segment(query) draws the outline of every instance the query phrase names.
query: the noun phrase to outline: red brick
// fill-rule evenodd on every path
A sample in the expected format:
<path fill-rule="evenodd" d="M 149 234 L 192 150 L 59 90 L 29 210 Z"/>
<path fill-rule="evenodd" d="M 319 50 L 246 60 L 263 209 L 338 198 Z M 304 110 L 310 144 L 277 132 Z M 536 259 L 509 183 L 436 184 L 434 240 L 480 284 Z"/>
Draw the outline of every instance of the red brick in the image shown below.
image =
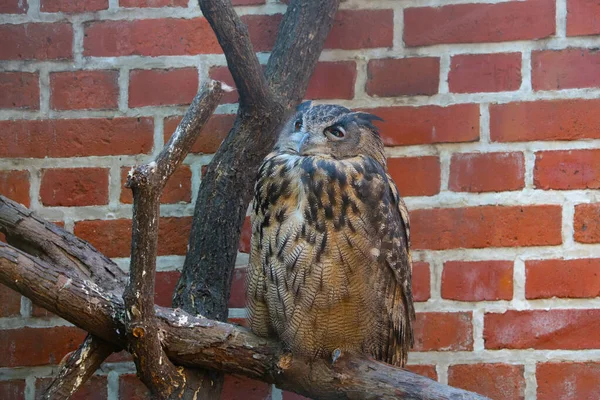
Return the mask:
<path fill-rule="evenodd" d="M 451 69 L 449 73 L 448 81 L 450 92 L 463 93 L 492 92 L 509 91 L 518 90 L 521 84 L 521 53 L 500 53 L 498 54 L 477 54 L 457 55 L 452 57 L 451 62 Z"/>
<path fill-rule="evenodd" d="M 238 102 L 239 96 L 237 92 L 237 89 L 232 76 L 227 66 L 214 66 L 209 68 L 209 77 L 214 80 L 221 81 L 235 89 L 234 91 L 224 93 L 220 103 L 226 104 Z"/>
<path fill-rule="evenodd" d="M 144 56 L 214 54 L 223 53 L 213 32 L 205 18 L 182 19 L 166 18 L 164 19 L 151 19 L 104 21 L 96 21 L 85 24 L 84 45 L 84 55 L 103 57 L 137 55 Z"/>
<path fill-rule="evenodd" d="M 25 0 L 5 0 L 0 3 L 0 14 L 25 14 L 28 9 L 28 2 Z"/>
<path fill-rule="evenodd" d="M 174 291 L 180 276 L 180 271 L 167 271 L 165 272 L 156 272 L 155 299 L 155 303 L 160 306 L 167 307 L 172 307 L 172 299 Z"/>
<path fill-rule="evenodd" d="M 25 380 L 10 380 L 6 381 L 0 381 L 0 397 L 4 400 L 21 400 L 25 398 Z"/>
<path fill-rule="evenodd" d="M 301 395 L 291 392 L 286 391 L 282 391 L 282 399 L 285 400 L 310 400 L 310 399 Z"/>
<path fill-rule="evenodd" d="M 431 196 L 439 193 L 440 187 L 440 162 L 438 156 L 424 156 L 421 157 L 388 158 L 387 163 L 389 172 L 396 184 L 402 196 Z"/>
<path fill-rule="evenodd" d="M 239 251 L 243 253 L 250 253 L 251 237 L 252 233 L 251 224 L 251 219 L 247 216 L 244 221 L 242 228 L 239 246 Z"/>
<path fill-rule="evenodd" d="M 600 398 L 600 369 L 600 363 L 590 362 L 563 362 L 559 363 L 538 363 L 536 367 L 537 393 L 537 400 L 543 400 L 568 399 L 596 399 Z"/>
<path fill-rule="evenodd" d="M 73 35 L 72 28 L 70 23 L 30 23 L 28 24 L 12 24 L 0 25 L 0 59 L 7 60 L 25 60 L 38 59 L 42 60 L 61 59 L 72 59 L 72 47 Z"/>
<path fill-rule="evenodd" d="M 584 259 L 562 260 L 534 260 L 526 262 L 526 286 L 525 290 L 526 298 L 530 299 L 558 297 L 577 298 L 592 298 L 600 296 L 600 259 Z"/>
<path fill-rule="evenodd" d="M 537 39 L 547 37 L 555 33 L 555 0 L 529 0 L 505 2 L 497 4 L 465 4 L 434 7 L 409 8 L 404 10 L 404 41 L 407 46 L 418 46 L 445 43 L 463 43 L 496 42 Z"/>
<path fill-rule="evenodd" d="M 134 70 L 130 72 L 129 91 L 129 107 L 136 107 L 158 105 L 173 105 L 190 104 L 198 90 L 198 72 L 196 68 L 181 68 L 183 69 L 159 70 Z"/>
<path fill-rule="evenodd" d="M 511 300 L 513 295 L 513 261 L 478 261 L 474 262 L 464 261 L 450 261 L 443 264 L 441 294 L 442 298 L 461 301 Z"/>
<path fill-rule="evenodd" d="M 435 365 L 408 365 L 404 367 L 409 371 L 419 375 L 427 377 L 433 380 L 437 380 L 437 373 Z"/>
<path fill-rule="evenodd" d="M 59 110 L 100 109 L 113 109 L 118 107 L 119 88 L 118 85 L 118 71 L 77 71 L 73 72 L 56 72 L 50 74 L 50 105 L 52 109 Z"/>
<path fill-rule="evenodd" d="M 248 328 L 248 324 L 247 319 L 243 318 L 228 318 L 227 322 L 233 324 L 235 324 Z"/>
<path fill-rule="evenodd" d="M 108 257 L 129 257 L 131 248 L 131 227 L 132 221 L 128 219 L 119 219 L 115 220 L 91 220 L 79 221 L 75 223 L 74 231 L 75 235 L 89 242 L 100 251 Z M 158 255 L 185 255 L 191 227 L 191 217 L 161 217 L 159 227 Z"/>
<path fill-rule="evenodd" d="M 534 170 L 534 183 L 535 187 L 545 189 L 572 190 L 570 189 L 596 189 L 600 188 L 600 150 L 595 149 L 593 150 L 581 150 L 549 151 L 540 152 L 536 153 L 536 158 Z"/>
<path fill-rule="evenodd" d="M 225 378 L 223 390 L 221 394 L 221 400 L 237 400 L 241 398 L 245 400 L 261 400 L 270 398 L 271 390 L 271 385 L 260 381 L 252 380 L 246 377 L 234 375 L 226 375 Z"/>
<path fill-rule="evenodd" d="M 534 90 L 556 90 L 572 88 L 577 88 L 600 87 L 600 52 L 587 49 L 571 49 L 550 51 L 537 51 L 532 53 L 532 86 Z"/>
<path fill-rule="evenodd" d="M 229 302 L 229 307 L 234 308 L 242 308 L 246 306 L 246 293 L 245 286 L 246 272 L 247 274 L 246 268 L 236 268 L 233 273 L 233 279 L 231 287 L 230 297 Z"/>
<path fill-rule="evenodd" d="M 150 392 L 147 388 L 139 379 L 135 374 L 124 374 L 119 376 L 119 399 L 136 400 L 145 400 L 151 398 Z"/>
<path fill-rule="evenodd" d="M 497 364 L 465 364 L 461 365 L 451 365 L 448 370 L 448 385 L 475 392 L 483 395 L 495 400 L 511 400 L 524 399 L 525 384 L 524 375 L 524 367 L 521 365 Z"/>
<path fill-rule="evenodd" d="M 253 47 L 256 52 L 264 52 L 271 51 L 275 43 L 277 36 L 279 25 L 283 17 L 280 13 L 273 15 L 246 15 L 241 17 L 241 20 L 248 26 L 248 30 Z"/>
<path fill-rule="evenodd" d="M 328 49 L 336 49 L 353 50 L 365 48 L 373 48 L 392 47 L 393 43 L 393 10 L 381 9 L 383 10 L 341 10 L 336 13 L 334 22 L 330 32 L 325 42 L 324 47 Z"/>
<path fill-rule="evenodd" d="M 236 116 L 228 114 L 213 114 L 206 125 L 202 130 L 191 150 L 192 153 L 200 153 L 211 154 L 216 152 L 228 133 L 232 127 Z M 165 143 L 169 140 L 183 117 L 177 116 L 165 118 L 164 125 L 164 137 Z"/>
<path fill-rule="evenodd" d="M 188 3 L 188 0 L 119 0 L 119 7 L 129 7 L 133 8 L 142 7 L 150 7 L 154 8 L 165 7 L 187 7 Z"/>
<path fill-rule="evenodd" d="M 412 278 L 413 300 L 417 302 L 422 302 L 427 301 L 430 297 L 431 288 L 430 285 L 430 268 L 428 263 L 424 262 L 413 262 Z"/>
<path fill-rule="evenodd" d="M 440 70 L 440 62 L 438 57 L 418 57 L 413 58 L 391 59 L 378 59 L 369 61 L 367 68 L 367 74 L 366 91 L 370 96 L 389 97 L 407 95 L 432 95 L 438 93 Z"/>
<path fill-rule="evenodd" d="M 77 157 L 115 155 L 134 155 L 142 153 L 148 153 L 152 150 L 153 136 L 153 119 L 145 118 L 114 118 L 35 120 L 28 121 L 24 120 L 0 121 L 0 142 L 4 145 L 0 146 L 0 157 L 13 158 Z"/>
<path fill-rule="evenodd" d="M 345 99 L 349 100 L 354 98 L 354 86 L 357 74 L 355 61 L 339 61 L 337 62 L 321 62 L 317 63 L 305 94 L 305 98 L 310 99 Z"/>
<path fill-rule="evenodd" d="M 43 205 L 48 206 L 84 206 L 108 204 L 108 169 L 102 168 L 75 168 L 71 169 L 46 169 L 42 170 L 41 184 L 40 189 L 40 199 Z"/>
<path fill-rule="evenodd" d="M 122 350 L 122 351 L 115 353 L 113 353 L 106 359 L 105 363 L 127 362 L 133 362 L 133 359 L 130 353 L 129 354 L 126 350 Z"/>
<path fill-rule="evenodd" d="M 0 171 L 0 194 L 9 198 L 12 200 L 20 203 L 29 208 L 30 203 L 29 188 L 30 190 L 29 175 L 29 171 L 8 170 L 10 171 Z"/>
<path fill-rule="evenodd" d="M 39 77 L 37 73 L 17 72 L 0 72 L 0 108 L 35 109 L 39 109 L 39 99 L 40 95 L 39 88 Z"/>
<path fill-rule="evenodd" d="M 0 317 L 8 317 L 19 316 L 20 314 L 21 295 L 13 290 L 3 285 L 0 285 Z"/>
<path fill-rule="evenodd" d="M 479 104 L 460 104 L 446 107 L 432 106 L 410 107 L 411 106 L 378 108 L 365 110 L 383 118 L 384 122 L 377 124 L 381 127 L 380 134 L 386 146 L 462 142 L 468 142 L 477 141 L 479 137 Z"/>
<path fill-rule="evenodd" d="M 40 0 L 40 10 L 43 12 L 47 12 L 51 13 L 53 12 L 76 13 L 88 12 L 104 10 L 108 9 L 108 0 Z"/>
<path fill-rule="evenodd" d="M 161 203 L 165 204 L 184 203 L 191 203 L 191 181 L 192 175 L 190 167 L 187 165 L 180 165 L 167 182 L 160 199 Z M 132 168 L 124 167 L 121 170 L 121 189 L 120 202 L 127 204 L 132 204 L 132 193 L 130 189 L 123 187 L 126 183 L 129 172 Z"/>
<path fill-rule="evenodd" d="M 558 309 L 554 310 L 539 310 L 521 311 L 509 310 L 503 314 L 487 313 L 484 318 L 484 340 L 486 349 L 526 349 L 530 348 L 539 349 L 555 349 L 572 350 L 595 349 L 600 348 L 600 335 L 597 334 L 600 329 L 600 309 Z"/>
<path fill-rule="evenodd" d="M 581 204 L 575 206 L 574 225 L 574 240 L 581 243 L 600 243 L 600 204 L 596 203 L 597 204 Z"/>
<path fill-rule="evenodd" d="M 460 192 L 497 192 L 515 190 L 521 190 L 524 186 L 524 177 L 525 169 L 523 153 L 517 152 L 511 153 L 456 153 L 452 155 L 450 168 L 449 185 L 449 190 Z"/>
<path fill-rule="evenodd" d="M 538 140 L 564 140 L 593 139 L 600 138 L 600 115 L 597 111 L 600 107 L 600 100 L 591 100 L 575 99 L 573 100 L 565 100 L 524 102 L 490 105 L 490 125 L 492 141 L 505 142 L 531 141 Z"/>
<path fill-rule="evenodd" d="M 562 211 L 560 206 L 548 205 L 538 205 L 536 206 L 486 206 L 459 208 L 414 210 L 410 215 L 411 221 L 411 241 L 414 249 L 429 249 L 436 250 L 458 248 L 514 247 L 525 246 L 557 245 L 562 243 L 561 228 Z"/>
<path fill-rule="evenodd" d="M 93 375 L 68 399 L 71 400 L 105 400 L 107 397 L 107 377 L 103 376 Z M 50 385 L 55 378 L 37 378 L 36 383 L 35 398 L 41 400 L 45 391 Z"/>
<path fill-rule="evenodd" d="M 77 328 L 71 327 L 37 328 L 26 328 L 4 330 L 0 331 L 0 367 L 32 366 L 50 364 L 58 364 L 65 354 L 74 350 L 80 345 L 85 336 L 85 332 Z"/>
<path fill-rule="evenodd" d="M 445 313 L 439 312 L 428 312 L 426 313 L 418 313 L 414 326 L 415 344 L 412 351 L 467 351 L 473 349 L 472 316 L 470 312 Z"/>
<path fill-rule="evenodd" d="M 567 36 L 593 35 L 600 34 L 600 3 L 596 0 L 567 0 Z"/>

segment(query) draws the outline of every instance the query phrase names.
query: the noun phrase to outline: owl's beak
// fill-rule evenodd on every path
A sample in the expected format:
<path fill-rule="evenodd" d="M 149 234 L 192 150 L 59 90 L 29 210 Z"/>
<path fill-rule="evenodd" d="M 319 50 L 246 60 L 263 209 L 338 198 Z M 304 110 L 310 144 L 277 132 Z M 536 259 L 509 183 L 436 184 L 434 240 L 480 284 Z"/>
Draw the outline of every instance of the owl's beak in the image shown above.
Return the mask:
<path fill-rule="evenodd" d="M 305 132 L 297 143 L 297 149 L 296 149 L 299 154 L 301 154 L 301 151 L 304 144 L 308 139 L 309 138 L 309 134 Z"/>

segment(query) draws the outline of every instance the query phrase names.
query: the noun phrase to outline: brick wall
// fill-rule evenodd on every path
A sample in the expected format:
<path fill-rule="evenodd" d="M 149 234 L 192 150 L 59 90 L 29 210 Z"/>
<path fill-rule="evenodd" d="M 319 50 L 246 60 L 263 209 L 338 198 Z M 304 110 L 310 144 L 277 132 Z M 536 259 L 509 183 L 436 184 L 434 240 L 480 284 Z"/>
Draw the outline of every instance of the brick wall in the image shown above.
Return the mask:
<path fill-rule="evenodd" d="M 443 382 L 483 393 L 495 399 L 600 399 L 600 118 L 600 2 L 596 0 L 348 0 L 343 2 L 306 97 L 371 110 L 385 119 L 382 129 L 391 171 L 411 211 L 415 260 L 416 345 L 408 360 L 412 370 Z M 208 76 L 231 83 L 223 54 L 194 0 L 4 0 L 0 5 L 0 157 L 0 191 L 91 242 L 127 269 L 132 197 L 122 186 L 127 169 L 160 150 L 201 83 Z M 0 288 L 0 399 L 37 399 L 62 357 L 80 343 L 84 333 L 6 288 Z M 203 170 L 234 120 L 236 94 L 228 95 L 180 170 L 175 174 L 162 197 L 157 302 L 167 306 L 184 257 L 195 197 Z M 76 398 L 133 399 L 146 396 L 127 355 L 113 355 Z M 285 5 L 275 0 L 232 0 L 248 26 L 261 63 L 266 61 Z M 291 399 L 299 397 L 243 378 L 229 377 L 223 398 Z M 243 276 L 247 255 L 240 254 L 231 303 L 233 320 L 244 319 Z M 240 249 L 247 252 L 249 235 L 246 229 Z"/>

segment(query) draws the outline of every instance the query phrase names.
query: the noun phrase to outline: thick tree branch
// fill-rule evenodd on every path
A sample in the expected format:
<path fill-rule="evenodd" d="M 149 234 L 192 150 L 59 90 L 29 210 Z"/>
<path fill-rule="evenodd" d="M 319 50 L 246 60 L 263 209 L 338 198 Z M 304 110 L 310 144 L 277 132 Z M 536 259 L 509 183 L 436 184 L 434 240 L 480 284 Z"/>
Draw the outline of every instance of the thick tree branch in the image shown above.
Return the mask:
<path fill-rule="evenodd" d="M 75 351 L 71 353 L 55 379 L 42 396 L 43 400 L 60 400 L 70 398 L 94 373 L 108 356 L 114 352 L 119 350 L 116 346 L 92 335 L 88 334 L 81 346 Z"/>
<path fill-rule="evenodd" d="M 136 364 L 138 375 L 150 390 L 153 397 L 162 399 L 173 398 L 180 398 L 189 387 L 182 372 L 178 370 L 166 356 L 161 346 L 154 311 L 154 301 L 160 197 L 165 184 L 188 153 L 202 128 L 216 108 L 223 94 L 220 82 L 208 81 L 196 96 L 170 140 L 154 161 L 136 168 L 129 175 L 127 185 L 133 192 L 133 220 L 131 261 L 129 282 L 123 295 L 126 311 L 126 329 L 129 346 Z"/>
<path fill-rule="evenodd" d="M 157 325 L 162 339 L 161 343 L 167 355 L 174 363 L 188 367 L 212 368 L 224 372 L 240 374 L 267 382 L 312 398 L 335 399 L 403 398 L 408 399 L 484 399 L 484 397 L 444 385 L 401 369 L 367 359 L 340 359 L 332 368 L 322 360 L 311 364 L 299 359 L 291 359 L 276 341 L 258 337 L 242 327 L 190 315 L 181 310 L 176 310 L 155 306 Z M 0 242 L 0 282 L 28 297 L 33 301 L 91 333 L 117 346 L 124 346 L 128 340 L 125 331 L 125 307 L 122 298 L 106 292 L 93 283 L 80 277 L 77 273 L 37 259 Z"/>

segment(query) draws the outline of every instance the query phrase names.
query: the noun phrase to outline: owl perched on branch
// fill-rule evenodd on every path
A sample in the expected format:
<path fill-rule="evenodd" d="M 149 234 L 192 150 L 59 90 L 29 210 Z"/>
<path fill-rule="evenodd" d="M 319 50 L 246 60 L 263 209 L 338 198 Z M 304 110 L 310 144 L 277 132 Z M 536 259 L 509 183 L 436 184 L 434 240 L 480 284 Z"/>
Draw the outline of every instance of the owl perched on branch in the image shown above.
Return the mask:
<path fill-rule="evenodd" d="M 255 188 L 253 208 L 250 266 L 247 281 L 248 308 L 250 328 L 258 335 L 278 337 L 294 355 L 311 358 L 337 358 L 340 352 L 367 354 L 379 360 L 398 366 L 404 365 L 408 350 L 413 342 L 411 325 L 414 315 L 411 287 L 411 259 L 409 249 L 409 224 L 407 210 L 387 170 L 384 147 L 373 121 L 381 119 L 365 112 L 354 112 L 338 105 L 316 105 L 306 102 L 299 106 L 297 112 L 284 127 L 273 152 L 268 155 L 261 167 Z"/>

